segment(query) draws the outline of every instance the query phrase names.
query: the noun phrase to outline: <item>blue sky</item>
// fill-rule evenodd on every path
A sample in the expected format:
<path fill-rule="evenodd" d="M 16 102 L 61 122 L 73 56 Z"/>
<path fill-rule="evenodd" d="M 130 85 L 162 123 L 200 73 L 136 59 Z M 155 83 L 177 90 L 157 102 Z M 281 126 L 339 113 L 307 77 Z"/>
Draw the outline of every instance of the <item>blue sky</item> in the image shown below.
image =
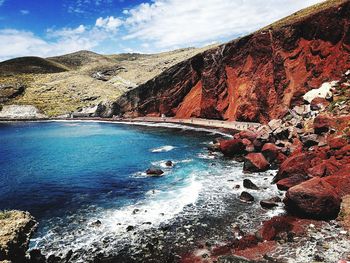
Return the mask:
<path fill-rule="evenodd" d="M 0 61 L 19 56 L 35 55 L 44 57 L 58 55 L 85 49 L 105 54 L 132 52 L 152 53 L 193 46 L 197 47 L 215 43 L 224 42 L 253 31 L 274 21 L 310 5 L 321 2 L 321 0 L 148 0 L 135 0 L 131 1 L 123 0 L 0 0 Z"/>

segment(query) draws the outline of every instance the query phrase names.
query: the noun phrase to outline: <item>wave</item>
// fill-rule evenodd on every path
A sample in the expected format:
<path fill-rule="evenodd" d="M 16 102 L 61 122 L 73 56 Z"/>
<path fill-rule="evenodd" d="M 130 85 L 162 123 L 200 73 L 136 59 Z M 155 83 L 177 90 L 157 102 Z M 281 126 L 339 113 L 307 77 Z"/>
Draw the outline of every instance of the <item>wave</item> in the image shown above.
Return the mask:
<path fill-rule="evenodd" d="M 135 204 L 122 207 L 118 209 L 109 209 L 96 212 L 93 207 L 90 208 L 91 212 L 87 214 L 82 213 L 72 216 L 75 223 L 80 222 L 78 228 L 72 224 L 62 224 L 61 227 L 50 230 L 42 236 L 32 240 L 32 248 L 40 248 L 43 253 L 48 255 L 55 251 L 64 256 L 71 250 L 76 251 L 83 250 L 87 248 L 103 248 L 104 252 L 113 251 L 125 244 L 129 244 L 135 242 L 134 237 L 135 233 L 130 228 L 138 232 L 152 228 L 156 228 L 172 219 L 183 210 L 185 206 L 195 203 L 203 186 L 196 178 L 193 173 L 186 181 L 186 185 L 182 187 L 178 187 L 172 190 L 151 190 L 145 193 L 146 199 Z M 82 258 L 75 262 L 87 262 Z"/>
<path fill-rule="evenodd" d="M 151 149 L 151 152 L 156 153 L 164 152 L 168 152 L 176 148 L 176 147 L 169 145 L 165 145 L 167 146 L 162 146 L 157 148 Z"/>

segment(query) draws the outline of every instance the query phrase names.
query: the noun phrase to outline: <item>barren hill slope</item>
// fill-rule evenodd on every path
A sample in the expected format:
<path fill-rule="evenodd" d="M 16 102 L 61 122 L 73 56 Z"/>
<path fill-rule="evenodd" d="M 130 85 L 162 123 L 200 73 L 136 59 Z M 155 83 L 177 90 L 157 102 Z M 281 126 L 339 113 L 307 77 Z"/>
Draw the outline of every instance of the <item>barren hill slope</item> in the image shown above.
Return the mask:
<path fill-rule="evenodd" d="M 54 73 L 63 72 L 69 69 L 63 65 L 50 60 L 38 57 L 20 57 L 22 58 L 17 58 L 1 62 L 0 63 L 0 76 L 8 76 L 20 74 L 31 74 L 50 73 Z"/>
<path fill-rule="evenodd" d="M 25 91 L 13 98 L 3 99 L 8 104 L 31 105 L 35 106 L 44 113 L 49 116 L 56 116 L 73 112 L 81 109 L 85 107 L 95 106 L 102 102 L 111 102 L 116 100 L 121 94 L 142 84 L 155 77 L 168 68 L 209 48 L 209 47 L 199 49 L 191 48 L 178 50 L 157 54 L 134 54 L 102 55 L 88 51 L 81 51 L 61 56 L 44 59 L 40 58 L 35 59 L 46 65 L 56 65 L 56 68 L 50 68 L 46 67 L 46 70 L 33 70 L 33 67 L 28 67 L 28 63 L 21 63 L 27 59 L 23 58 L 14 59 L 17 63 L 15 69 L 22 69 L 19 71 L 12 70 L 12 74 L 6 75 L 0 74 L 0 87 L 25 86 Z M 9 61 L 0 63 L 9 68 Z M 57 72 L 52 70 L 57 68 Z"/>

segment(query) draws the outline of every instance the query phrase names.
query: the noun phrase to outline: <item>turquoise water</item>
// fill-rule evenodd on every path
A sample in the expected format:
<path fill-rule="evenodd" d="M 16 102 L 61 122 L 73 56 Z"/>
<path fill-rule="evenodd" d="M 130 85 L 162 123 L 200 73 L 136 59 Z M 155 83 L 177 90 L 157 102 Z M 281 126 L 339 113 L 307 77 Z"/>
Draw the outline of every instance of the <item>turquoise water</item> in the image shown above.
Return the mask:
<path fill-rule="evenodd" d="M 0 123 L 0 209 L 17 209 L 29 211 L 39 221 L 39 228 L 31 242 L 31 248 L 39 248 L 45 255 L 56 254 L 64 257 L 71 249 L 77 257 L 72 262 L 90 262 L 97 254 L 116 255 L 124 247 L 143 247 L 147 234 L 152 241 L 156 230 L 166 226 L 175 228 L 168 237 L 156 234 L 157 238 L 162 237 L 173 246 L 178 238 L 185 238 L 177 244 L 188 246 L 200 233 L 207 235 L 212 235 L 210 231 L 217 229 L 217 220 L 232 221 L 246 209 L 246 205 L 236 200 L 241 190 L 234 186 L 243 182 L 242 165 L 213 154 L 207 150 L 208 143 L 220 135 L 182 127 L 173 128 L 163 127 L 132 126 L 123 124 L 88 122 L 54 122 L 28 123 Z M 164 169 L 164 176 L 159 178 L 148 177 L 144 172 L 151 167 Z M 259 191 L 259 199 L 274 194 L 268 189 L 269 181 L 262 176 L 258 177 L 266 186 L 266 193 Z M 199 227 L 204 220 L 202 229 L 189 231 L 188 225 Z M 175 163 L 173 167 L 167 168 L 164 163 L 169 160 Z M 157 250 L 167 253 L 168 249 L 163 245 Z M 164 262 L 160 255 L 159 262 Z M 132 249 L 131 255 L 137 253 Z"/>

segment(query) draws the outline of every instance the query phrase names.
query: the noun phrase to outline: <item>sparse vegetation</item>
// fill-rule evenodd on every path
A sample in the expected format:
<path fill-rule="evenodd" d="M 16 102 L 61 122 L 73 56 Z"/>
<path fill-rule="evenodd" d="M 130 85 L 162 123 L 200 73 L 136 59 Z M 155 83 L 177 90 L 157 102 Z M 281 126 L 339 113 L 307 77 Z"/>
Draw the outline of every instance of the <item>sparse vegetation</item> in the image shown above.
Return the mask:
<path fill-rule="evenodd" d="M 11 212 L 9 211 L 0 211 L 0 220 L 2 220 L 7 219 L 11 217 Z"/>

